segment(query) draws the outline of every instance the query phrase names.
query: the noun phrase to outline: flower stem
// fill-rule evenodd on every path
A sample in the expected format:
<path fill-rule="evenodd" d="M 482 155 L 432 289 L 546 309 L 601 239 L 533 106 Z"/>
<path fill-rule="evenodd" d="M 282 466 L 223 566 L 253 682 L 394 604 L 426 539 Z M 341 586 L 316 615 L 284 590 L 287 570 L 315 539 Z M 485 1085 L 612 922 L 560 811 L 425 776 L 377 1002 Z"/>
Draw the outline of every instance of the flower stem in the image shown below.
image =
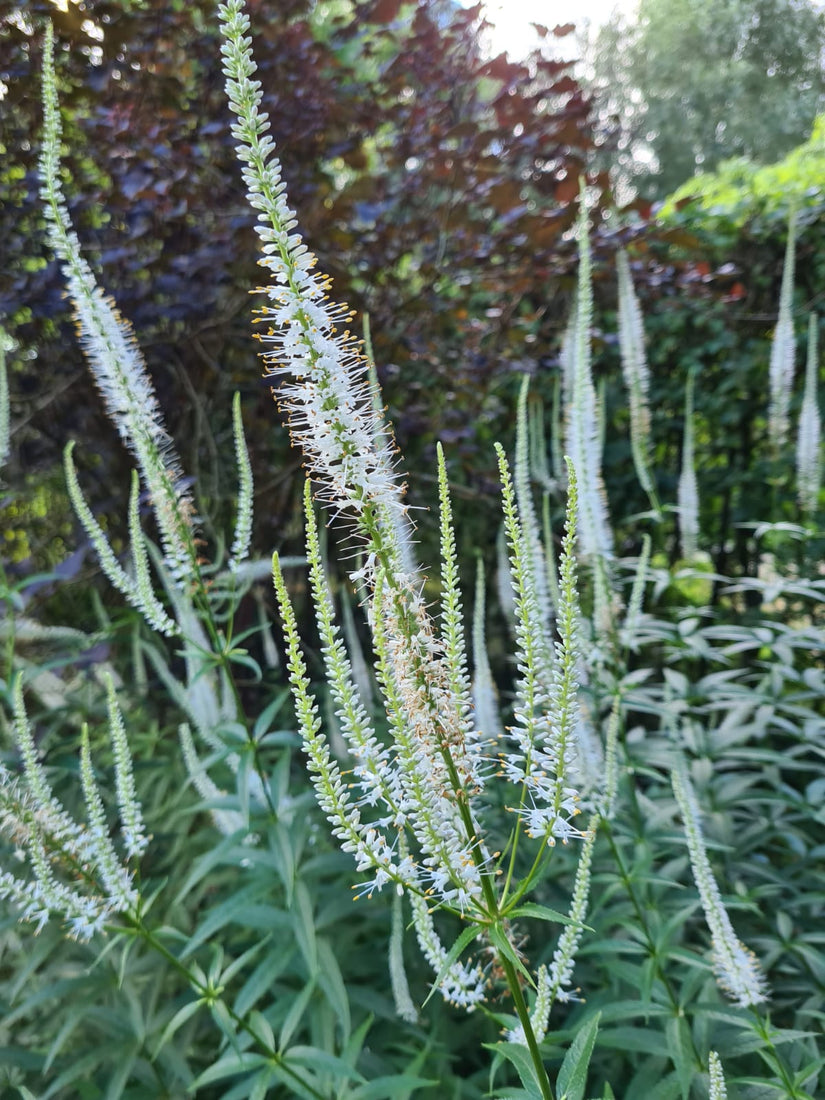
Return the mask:
<path fill-rule="evenodd" d="M 519 981 L 517 972 L 511 961 L 499 954 L 498 960 L 504 972 L 508 987 L 512 996 L 515 1008 L 533 1064 L 536 1082 L 541 1090 L 543 1100 L 554 1100 L 553 1090 L 546 1070 L 532 1026 L 529 1013 Z"/>

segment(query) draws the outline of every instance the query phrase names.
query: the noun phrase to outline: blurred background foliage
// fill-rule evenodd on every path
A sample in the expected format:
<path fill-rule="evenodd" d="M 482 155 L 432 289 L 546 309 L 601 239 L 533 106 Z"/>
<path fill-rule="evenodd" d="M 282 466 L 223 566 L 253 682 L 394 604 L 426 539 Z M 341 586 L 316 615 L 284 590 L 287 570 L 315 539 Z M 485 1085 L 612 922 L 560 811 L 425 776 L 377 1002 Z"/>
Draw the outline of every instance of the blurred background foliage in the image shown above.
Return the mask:
<path fill-rule="evenodd" d="M 587 83 L 598 99 L 601 131 L 613 135 L 610 164 L 615 180 L 650 199 L 662 199 L 696 172 L 714 171 L 724 161 L 741 155 L 763 164 L 777 160 L 808 138 L 815 117 L 825 109 L 825 9 L 815 0 L 694 0 L 689 5 L 676 0 L 640 0 L 634 8 L 619 7 L 604 25 L 589 30 L 584 43 Z"/>

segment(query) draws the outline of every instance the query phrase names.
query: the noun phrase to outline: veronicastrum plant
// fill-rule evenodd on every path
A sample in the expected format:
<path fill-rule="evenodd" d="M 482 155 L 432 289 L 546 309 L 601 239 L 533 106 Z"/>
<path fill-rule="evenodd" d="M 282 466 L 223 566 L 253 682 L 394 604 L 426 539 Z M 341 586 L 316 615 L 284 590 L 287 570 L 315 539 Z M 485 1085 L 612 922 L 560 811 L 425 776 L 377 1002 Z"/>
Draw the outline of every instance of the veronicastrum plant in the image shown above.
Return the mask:
<path fill-rule="evenodd" d="M 22 655 L 22 641 L 56 644 L 60 639 L 18 614 L 20 600 L 7 599 L 2 634 L 15 645 L 6 670 L 12 741 L 23 764 L 19 777 L 5 766 L 0 773 L 0 834 L 15 866 L 0 877 L 0 895 L 37 930 L 56 920 L 80 947 L 110 933 L 99 959 L 119 954 L 117 986 L 125 985 L 124 1004 L 111 1009 L 112 1029 L 131 1039 L 119 1058 L 109 1042 L 56 1072 L 67 1036 L 87 1015 L 82 980 L 72 1019 L 47 1042 L 42 1060 L 52 1096 L 94 1066 L 117 1062 L 106 1087 L 115 1096 L 130 1075 L 159 1091 L 194 1088 L 254 1070 L 256 1094 L 272 1085 L 319 1100 L 327 1065 L 314 1075 L 306 1069 L 309 1056 L 332 1059 L 331 1047 L 349 1049 L 337 1072 L 347 1078 L 364 1036 L 352 1027 L 343 979 L 327 943 L 315 930 L 318 874 L 304 869 L 310 822 L 302 811 L 307 792 L 289 785 L 291 732 L 272 728 L 286 692 L 279 688 L 253 720 L 243 713 L 236 673 L 261 677 L 261 669 L 233 631 L 233 615 L 250 584 L 272 566 L 248 561 L 252 519 L 252 482 L 237 397 L 232 407 L 239 478 L 238 519 L 225 568 L 204 561 L 195 508 L 130 327 L 98 286 L 71 225 L 62 190 L 53 33 L 46 30 L 43 72 L 44 130 L 41 163 L 42 194 L 51 244 L 63 268 L 84 348 L 110 418 L 137 461 L 129 505 L 130 563 L 123 566 L 82 495 L 70 445 L 64 456 L 69 495 L 106 576 L 144 622 L 132 661 L 140 669 L 146 656 L 177 711 L 180 750 L 155 788 L 161 792 L 177 778 L 176 796 L 167 800 L 142 787 L 156 814 L 144 814 L 131 756 L 153 740 L 136 696 L 111 675 L 102 675 L 114 779 L 111 792 L 101 783 L 93 719 L 81 726 L 80 795 L 69 787 L 61 801 L 40 758 L 42 730 L 23 694 L 42 696 L 43 670 Z M 173 851 L 179 857 L 171 889 L 140 867 L 153 828 L 165 835 L 160 850 L 150 852 L 154 869 Z M 191 828 L 182 790 L 187 777 L 218 830 L 204 851 L 203 831 Z M 262 954 L 267 937 L 251 939 L 248 930 L 265 916 L 269 927 L 291 929 L 280 948 Z M 220 1038 L 204 1071 L 196 1018 L 210 1015 Z M 53 984 L 45 977 L 15 1006 L 14 1017 L 23 1018 L 48 996 Z M 149 501 L 160 545 L 155 547 L 140 528 L 139 494 Z M 3 369 L 0 409 L 4 459 L 8 452 L 8 393 Z M 173 1049 L 182 1032 L 193 1046 L 191 1060 Z M 235 777 L 236 791 L 219 788 L 211 774 Z M 180 679 L 163 640 L 175 646 Z M 120 822 L 117 832 L 108 824 L 114 802 Z M 66 807 L 80 802 L 85 825 Z M 161 737 L 154 751 L 174 758 Z M 142 764 L 160 765 L 150 748 Z M 226 890 L 227 867 L 234 875 L 235 889 Z M 75 630 L 78 644 L 95 640 Z M 104 978 L 101 999 L 112 999 Z M 55 677 L 64 700 L 70 690 Z M 202 892 L 211 902 L 202 913 Z"/>
<path fill-rule="evenodd" d="M 52 248 L 60 260 L 74 307 L 81 342 L 108 413 L 138 464 L 132 480 L 129 509 L 131 571 L 124 570 L 83 496 L 73 458 L 73 443 L 65 449 L 65 469 L 70 498 L 109 580 L 141 614 L 149 627 L 160 635 L 185 640 L 186 681 L 176 679 L 155 647 L 148 651 L 157 671 L 189 720 L 179 728 L 184 754 L 192 780 L 204 798 L 219 799 L 221 794 L 198 757 L 190 729 L 194 728 L 202 743 L 238 772 L 242 758 L 227 748 L 232 737 L 248 749 L 242 782 L 263 798 L 264 785 L 255 772 L 256 744 L 245 733 L 245 724 L 231 673 L 232 660 L 243 655 L 228 644 L 224 623 L 230 619 L 249 546 L 252 522 L 252 476 L 242 432 L 238 399 L 234 406 L 234 429 L 239 472 L 238 517 L 227 571 L 208 590 L 197 543 L 196 507 L 187 489 L 180 463 L 164 423 L 149 375 L 129 325 L 98 287 L 71 226 L 60 180 L 59 160 L 61 133 L 53 60 L 53 35 L 49 26 L 46 39 L 43 72 L 44 129 L 41 162 L 42 194 Z M 141 490 L 149 496 L 161 546 L 154 563 L 173 609 L 170 615 L 156 594 L 152 580 L 149 549 L 139 520 L 139 497 Z M 242 825 L 242 817 L 220 809 L 218 817 L 224 830 L 231 832 Z"/>
<path fill-rule="evenodd" d="M 656 952 L 644 902 L 623 862 L 619 836 L 627 804 L 640 802 L 619 735 L 633 689 L 626 662 L 651 628 L 641 609 L 650 576 L 648 539 L 624 610 L 601 468 L 600 415 L 590 362 L 591 292 L 585 202 L 581 207 L 578 303 L 563 350 L 564 374 L 559 411 L 568 463 L 556 444 L 554 486 L 567 482 L 565 531 L 556 567 L 547 506 L 539 518 L 530 485 L 531 445 L 525 386 L 520 399 L 514 468 L 499 446 L 507 595 L 515 643 L 515 698 L 503 723 L 485 651 L 482 571 L 474 616 L 472 673 L 465 645 L 454 523 L 444 455 L 438 454 L 441 553 L 439 614 L 427 607 L 393 441 L 361 345 L 345 328 L 350 315 L 327 299 L 329 286 L 297 231 L 264 115 L 243 6 L 235 0 L 220 7 L 227 89 L 243 173 L 272 285 L 259 318 L 269 377 L 309 472 L 304 498 L 310 582 L 330 695 L 347 751 L 343 761 L 333 753 L 313 694 L 281 559 L 273 565 L 296 713 L 317 799 L 341 848 L 353 856 L 360 874 L 356 898 L 388 888 L 406 905 L 435 990 L 455 1006 L 490 1014 L 506 1033 L 493 1054 L 514 1064 L 524 1091 L 492 1086 L 494 1096 L 582 1097 L 599 1026 L 598 1012 L 585 1016 L 556 1073 L 550 1015 L 555 1003 L 577 999 L 573 978 L 577 954 L 587 942 L 592 874 L 602 837 L 635 910 L 636 934 Z M 98 289 L 71 230 L 58 178 L 60 130 L 48 37 L 45 70 L 44 198 L 53 248 L 63 264 L 84 342 L 108 410 L 139 465 L 130 505 L 131 570 L 123 570 L 82 496 L 70 449 L 65 461 L 72 500 L 108 576 L 154 632 L 183 641 L 186 677 L 180 682 L 156 650 L 152 664 L 185 717 L 180 736 L 186 767 L 222 829 L 248 840 L 250 808 L 278 815 L 259 749 L 267 724 L 246 722 L 230 670 L 246 656 L 231 639 L 231 611 L 247 579 L 252 487 L 236 401 L 234 423 L 242 494 L 228 569 L 209 578 L 198 548 L 194 510 L 130 329 Z M 24 851 L 30 877 L 4 876 L 1 887 L 32 921 L 60 913 L 77 936 L 88 936 L 119 919 L 139 932 L 186 980 L 196 996 L 167 1019 L 166 1042 L 202 1007 L 209 1008 L 225 1039 L 225 1051 L 195 1085 L 254 1070 L 253 1094 L 263 1096 L 273 1081 L 301 1096 L 391 1096 L 358 1080 L 355 1037 L 334 1065 L 334 1086 L 307 1076 L 305 1051 L 290 1062 L 289 1037 L 309 998 L 294 1002 L 276 1042 L 268 1016 L 230 1006 L 223 989 L 245 962 L 203 970 L 186 962 L 146 927 L 133 869 L 147 843 L 130 766 L 129 739 L 110 681 L 107 694 L 123 854 L 111 842 L 85 736 L 80 771 L 88 825 L 78 825 L 56 800 L 39 763 L 18 680 L 13 711 L 24 776 L 17 781 L 4 771 L 3 829 Z M 720 985 L 737 1005 L 751 1010 L 788 1095 L 804 1097 L 769 1042 L 770 1029 L 758 1011 L 768 992 L 754 957 L 736 936 L 708 855 L 686 729 L 667 721 L 648 774 L 671 787 Z M 315 500 L 348 526 L 355 563 L 349 573 L 370 627 L 379 708 L 371 707 L 354 651 L 341 640 L 326 574 Z M 656 516 L 662 512 L 653 483 L 642 322 L 626 263 L 620 260 L 620 321 L 634 463 Z M 687 416 L 679 514 L 685 557 L 695 552 L 699 518 L 691 416 Z M 712 1098 L 727 1095 L 720 1058 L 694 1045 L 692 1062 L 679 1062 L 681 1092 L 703 1073 Z M 237 775 L 238 798 L 223 797 L 196 753 L 191 727 L 217 763 L 227 763 Z M 554 949 L 538 966 L 525 953 L 524 929 L 560 925 Z M 389 966 L 400 1013 L 412 1019 L 417 1013 L 405 988 L 397 922 Z M 544 905 L 545 887 L 575 854 L 566 913 Z M 138 480 L 151 499 L 161 546 L 156 552 L 139 529 Z M 813 395 L 809 401 L 805 470 L 812 470 L 818 439 Z M 657 958 L 655 966 L 677 1025 L 684 1008 Z M 515 1011 L 508 1015 L 496 1002 L 503 989 Z M 203 926 L 220 932 L 226 925 L 209 916 Z M 159 596 L 150 577 L 153 566 L 164 588 Z M 249 844 L 239 863 L 258 858 Z"/>
<path fill-rule="evenodd" d="M 359 897 L 389 885 L 408 898 L 418 941 L 445 998 L 472 1011 L 503 981 L 512 999 L 517 1019 L 498 1051 L 515 1063 L 528 1094 L 550 1098 L 555 1094 L 540 1049 L 553 1001 L 569 997 L 574 955 L 584 930 L 593 842 L 600 823 L 615 810 L 619 708 L 614 706 L 600 768 L 602 782 L 593 782 L 587 755 L 593 740 L 578 688 L 589 672 L 580 652 L 575 536 L 594 589 L 592 632 L 603 649 L 611 645 L 611 543 L 598 456 L 598 419 L 590 366 L 589 334 L 592 299 L 583 213 L 578 303 L 564 352 L 569 469 L 566 525 L 557 575 L 553 577 L 528 489 L 526 413 L 522 407 L 515 480 L 500 446 L 498 452 L 515 624 L 517 681 L 512 725 L 493 743 L 471 704 L 471 678 L 464 645 L 453 523 L 444 457 L 438 448 L 442 554 L 440 615 L 433 617 L 422 603 L 423 575 L 410 559 L 408 515 L 395 473 L 390 430 L 378 415 L 361 346 L 343 326 L 350 316 L 327 299 L 329 281 L 314 272 L 316 262 L 296 230 L 261 101 L 243 4 L 233 0 L 221 7 L 228 97 L 237 119 L 233 129 L 262 248 L 261 264 L 271 272 L 270 304 L 260 311 L 267 368 L 296 444 L 303 448 L 316 497 L 347 518 L 358 545 L 360 565 L 350 575 L 365 600 L 384 712 L 385 736 L 363 703 L 335 621 L 322 561 L 310 481 L 304 493 L 310 578 L 329 687 L 354 766 L 346 774 L 332 755 L 322 728 L 280 562 L 274 561 L 275 584 L 285 632 L 293 696 L 318 800 L 344 850 L 350 851 L 367 879 L 356 888 Z M 741 1006 L 761 1003 L 767 992 L 754 956 L 737 940 L 705 852 L 699 807 L 684 766 L 674 768 L 673 790 L 684 821 L 692 866 L 712 937 L 719 981 Z M 580 849 L 570 914 L 565 918 L 527 899 L 548 872 L 557 840 Z M 520 949 L 515 921 L 531 918 L 565 923 L 552 963 L 532 973 Z M 638 343 L 629 350 L 637 466 L 645 477 L 645 383 L 628 279 L 624 280 L 625 315 Z M 599 1022 L 594 1018 L 568 1053 L 555 1086 L 560 1094 L 585 1071 Z M 451 945 L 441 941 L 433 916 L 451 913 L 464 928 Z M 711 1068 L 713 1095 L 724 1095 L 718 1058 Z M 502 807 L 512 815 L 509 828 L 496 818 Z M 530 1010 L 522 985 L 534 990 Z M 577 819 L 583 809 L 590 813 L 584 828 Z"/>

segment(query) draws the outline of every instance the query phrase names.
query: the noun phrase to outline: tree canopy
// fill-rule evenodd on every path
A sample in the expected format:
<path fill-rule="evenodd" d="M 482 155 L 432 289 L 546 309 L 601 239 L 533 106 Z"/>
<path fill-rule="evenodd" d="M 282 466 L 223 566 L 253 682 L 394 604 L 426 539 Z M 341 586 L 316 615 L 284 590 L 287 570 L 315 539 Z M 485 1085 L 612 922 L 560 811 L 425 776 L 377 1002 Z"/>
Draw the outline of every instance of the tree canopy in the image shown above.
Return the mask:
<path fill-rule="evenodd" d="M 650 199 L 663 197 L 696 173 L 710 171 L 727 158 L 743 156 L 760 163 L 772 163 L 809 137 L 816 115 L 825 108 L 825 10 L 808 0 L 641 0 L 635 21 L 618 14 L 593 37 L 587 49 L 592 81 L 601 101 L 602 125 L 612 139 L 611 160 L 622 182 Z"/>

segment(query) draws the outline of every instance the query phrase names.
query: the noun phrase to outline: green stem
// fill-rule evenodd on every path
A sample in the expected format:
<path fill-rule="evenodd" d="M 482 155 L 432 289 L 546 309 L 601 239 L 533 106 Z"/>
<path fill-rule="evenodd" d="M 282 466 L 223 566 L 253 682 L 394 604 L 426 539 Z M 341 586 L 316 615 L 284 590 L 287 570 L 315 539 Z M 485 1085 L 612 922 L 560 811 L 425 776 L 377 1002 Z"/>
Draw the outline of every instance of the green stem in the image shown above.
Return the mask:
<path fill-rule="evenodd" d="M 517 972 L 511 961 L 499 955 L 498 961 L 504 971 L 508 986 L 513 999 L 514 1005 L 533 1064 L 537 1083 L 545 1100 L 554 1100 L 553 1090 L 542 1059 L 530 1019 L 530 1015 L 520 985 Z"/>
<path fill-rule="evenodd" d="M 800 1091 L 785 1065 L 779 1052 L 772 1042 L 769 1020 L 761 1016 L 755 1008 L 751 1007 L 751 1013 L 753 1017 L 753 1029 L 768 1049 L 771 1056 L 769 1061 L 761 1050 L 760 1053 L 771 1067 L 778 1074 L 787 1096 L 788 1100 L 811 1100 L 810 1094 L 805 1091 Z"/>
<path fill-rule="evenodd" d="M 643 935 L 651 959 L 653 960 L 657 975 L 664 988 L 675 1016 L 683 1016 L 683 1010 L 672 984 L 661 963 L 657 947 L 649 928 L 644 908 L 637 896 L 632 881 L 613 833 L 611 823 L 602 817 L 602 825 L 608 840 L 613 857 L 637 918 L 638 925 Z M 690 1039 L 696 1064 L 702 1065 L 702 1058 L 691 1032 Z"/>

